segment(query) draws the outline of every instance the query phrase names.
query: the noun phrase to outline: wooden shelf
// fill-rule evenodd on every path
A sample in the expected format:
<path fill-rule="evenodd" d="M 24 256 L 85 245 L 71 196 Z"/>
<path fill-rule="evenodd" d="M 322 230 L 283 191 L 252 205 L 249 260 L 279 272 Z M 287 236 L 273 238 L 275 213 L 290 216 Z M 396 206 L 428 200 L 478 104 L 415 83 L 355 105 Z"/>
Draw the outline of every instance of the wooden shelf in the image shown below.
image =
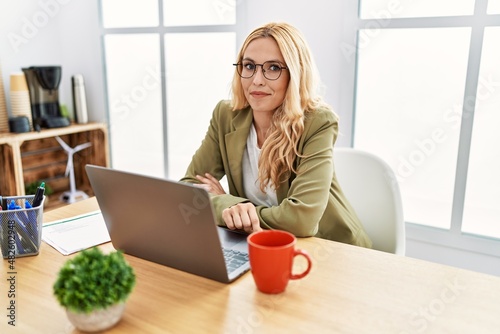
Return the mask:
<path fill-rule="evenodd" d="M 74 154 L 75 183 L 78 189 L 86 192 L 90 196 L 94 195 L 84 168 L 86 164 L 91 164 L 109 167 L 109 157 L 107 127 L 102 123 L 90 123 L 86 124 L 75 124 L 67 127 L 51 129 L 44 129 L 39 132 L 30 132 L 18 134 L 8 133 L 0 134 L 0 165 L 3 171 L 0 183 L 0 195 L 7 196 L 20 196 L 25 194 L 25 185 L 34 182 L 44 181 L 55 193 L 50 196 L 46 209 L 56 208 L 66 203 L 59 201 L 59 196 L 70 188 L 69 179 L 65 175 L 67 160 L 67 154 L 55 139 L 57 135 L 71 147 L 88 142 L 93 143 L 90 147 Z"/>

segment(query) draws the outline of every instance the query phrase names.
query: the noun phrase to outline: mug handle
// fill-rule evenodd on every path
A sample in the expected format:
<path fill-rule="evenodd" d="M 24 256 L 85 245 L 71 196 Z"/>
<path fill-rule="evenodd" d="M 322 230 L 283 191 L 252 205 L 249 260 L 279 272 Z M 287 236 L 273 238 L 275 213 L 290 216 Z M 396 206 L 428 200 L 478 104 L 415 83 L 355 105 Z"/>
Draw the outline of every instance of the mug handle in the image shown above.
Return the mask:
<path fill-rule="evenodd" d="M 310 272 L 312 265 L 312 261 L 308 253 L 304 250 L 296 249 L 295 251 L 294 249 L 294 253 L 293 257 L 300 255 L 304 257 L 307 261 L 308 265 L 307 267 L 302 273 L 298 274 L 291 274 L 290 279 L 294 280 L 299 279 L 304 277 Z"/>

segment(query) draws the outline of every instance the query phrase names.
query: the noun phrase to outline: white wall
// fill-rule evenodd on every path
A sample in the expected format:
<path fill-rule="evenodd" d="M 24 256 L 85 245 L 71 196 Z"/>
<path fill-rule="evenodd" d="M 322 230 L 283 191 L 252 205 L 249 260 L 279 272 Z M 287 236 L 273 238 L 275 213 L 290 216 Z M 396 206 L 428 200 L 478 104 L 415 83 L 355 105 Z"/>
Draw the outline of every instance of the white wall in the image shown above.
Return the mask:
<path fill-rule="evenodd" d="M 339 47 L 340 42 L 343 38 L 343 25 L 344 21 L 343 9 L 344 5 L 342 0 L 311 0 L 307 1 L 263 0 L 239 1 L 239 3 L 246 8 L 241 11 L 244 15 L 244 28 L 241 34 L 244 38 L 252 30 L 258 26 L 273 21 L 290 23 L 302 31 L 311 49 L 324 85 L 324 95 L 326 102 L 330 104 L 340 117 L 340 135 L 337 142 L 338 146 L 349 146 L 352 123 L 352 110 L 345 110 L 342 106 L 341 86 L 347 82 L 342 78 L 346 60 Z"/>
<path fill-rule="evenodd" d="M 0 62 L 8 104 L 9 80 L 9 73 L 21 71 L 22 67 L 50 65 L 62 65 L 63 74 L 60 90 L 60 102 L 72 110 L 71 75 L 81 73 L 85 77 L 89 110 L 89 120 L 94 121 L 105 121 L 105 104 L 103 68 L 99 30 L 99 13 L 97 0 L 24 0 L 22 1 L 0 1 L 0 34 Z M 345 60 L 338 46 L 340 44 L 343 19 L 342 11 L 343 5 L 341 0 L 284 1 L 249 0 L 236 2 L 244 16 L 240 41 L 251 30 L 257 26 L 270 21 L 286 21 L 298 27 L 304 34 L 311 47 L 325 86 L 325 99 L 341 117 L 340 130 L 341 134 L 338 140 L 339 146 L 348 146 L 351 132 L 351 112 L 340 107 L 342 102 L 341 87 L 346 82 L 342 73 Z"/>
<path fill-rule="evenodd" d="M 485 273 L 491 275 L 500 276 L 500 260 L 498 257 L 481 254 L 456 248 L 443 246 L 438 244 L 428 242 L 420 240 L 414 240 L 410 232 L 410 234 L 407 239 L 406 248 L 406 254 L 407 256 L 429 261 L 462 268 Z"/>
<path fill-rule="evenodd" d="M 83 74 L 86 82 L 89 116 L 90 121 L 104 121 L 105 117 L 104 91 L 98 21 L 98 0 L 89 1 L 83 0 L 25 0 L 21 1 L 0 1 L 0 62 L 8 107 L 10 109 L 9 88 L 9 77 L 11 73 L 21 71 L 22 67 L 52 65 L 62 65 L 62 78 L 60 86 L 60 104 L 66 104 L 72 112 L 71 76 L 77 73 Z"/>

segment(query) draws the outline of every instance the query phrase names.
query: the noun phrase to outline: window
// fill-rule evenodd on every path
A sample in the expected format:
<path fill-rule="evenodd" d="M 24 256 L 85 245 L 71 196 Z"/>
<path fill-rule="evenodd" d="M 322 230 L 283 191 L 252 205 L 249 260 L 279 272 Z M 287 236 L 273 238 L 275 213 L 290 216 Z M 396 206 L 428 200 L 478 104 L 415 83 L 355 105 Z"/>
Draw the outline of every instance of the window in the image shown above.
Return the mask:
<path fill-rule="evenodd" d="M 489 0 L 488 2 L 487 13 L 490 14 L 500 14 L 500 0 Z"/>
<path fill-rule="evenodd" d="M 234 69 L 231 65 L 234 61 L 235 56 L 234 51 L 236 49 L 234 33 L 166 33 L 165 38 L 165 51 L 167 62 L 166 70 L 167 76 L 167 102 L 168 118 L 167 126 L 169 163 L 169 175 L 178 179 L 183 176 L 194 152 L 200 145 L 208 128 L 213 108 L 220 99 L 229 98 L 229 89 Z M 218 50 L 218 52 L 202 52 L 207 50 Z"/>
<path fill-rule="evenodd" d="M 104 42 L 106 49 L 106 68 L 108 92 L 110 137 L 113 166 L 117 168 L 161 176 L 164 170 L 163 153 L 163 121 L 161 103 L 161 80 L 159 38 L 158 34 L 110 34 L 105 36 Z M 137 50 L 145 50 L 138 53 Z"/>
<path fill-rule="evenodd" d="M 401 18 L 424 17 L 439 17 L 448 16 L 471 15 L 474 13 L 474 6 L 475 0 L 416 0 L 361 0 L 360 11 L 360 18 L 365 19 L 382 19 Z"/>
<path fill-rule="evenodd" d="M 235 8 L 236 2 L 233 0 L 213 0 L 209 1 L 205 0 L 196 0 L 182 1 L 170 0 L 168 1 L 164 1 L 164 17 L 165 25 L 170 26 L 184 26 L 207 25 L 234 25 L 236 22 Z"/>
<path fill-rule="evenodd" d="M 461 108 L 457 111 L 463 100 L 470 35 L 470 28 L 427 28 L 423 29 L 386 29 L 380 32 L 376 40 L 377 45 L 372 48 L 361 49 L 358 56 L 358 73 L 357 85 L 355 146 L 377 153 L 392 165 L 405 198 L 403 202 L 405 215 L 408 221 L 445 228 L 450 227 L 455 174 L 455 166 L 458 150 Z M 367 33 L 364 28 L 359 34 Z"/>
<path fill-rule="evenodd" d="M 151 27 L 158 26 L 159 22 L 158 7 L 158 0 L 145 0 L 141 1 L 133 0 L 101 0 L 102 10 L 102 23 L 103 27 L 108 28 L 146 27 Z"/>
<path fill-rule="evenodd" d="M 229 0 L 193 0 L 187 1 L 165 0 L 101 0 L 101 18 L 104 44 L 111 151 L 111 163 L 114 168 L 150 175 L 178 179 L 183 176 L 192 156 L 206 133 L 212 111 L 218 100 L 228 98 L 236 49 L 236 4 Z M 204 52 L 208 50 L 216 50 L 219 52 Z"/>
<path fill-rule="evenodd" d="M 500 134 L 497 127 L 500 122 L 500 48 L 498 44 L 500 40 L 500 27 L 486 27 L 484 35 L 483 46 L 476 98 L 476 106 L 472 133 L 463 220 L 463 232 L 493 237 L 500 239 L 500 177 L 498 173 L 500 169 L 500 151 L 495 143 L 500 143 Z"/>
<path fill-rule="evenodd" d="M 420 1 L 402 0 L 367 0 L 359 2 L 357 25 L 356 56 L 356 85 L 353 97 L 355 106 L 353 146 L 376 153 L 389 163 L 397 174 L 402 193 L 406 220 L 411 228 L 419 229 L 425 237 L 440 232 L 441 241 L 453 245 L 463 244 L 464 239 L 474 250 L 487 252 L 495 245 L 495 254 L 499 254 L 498 245 L 481 238 L 474 239 L 474 235 L 500 239 L 500 178 L 497 173 L 500 168 L 500 152 L 493 144 L 500 139 L 496 126 L 500 121 L 500 17 L 500 1 L 496 0 L 424 0 Z"/>

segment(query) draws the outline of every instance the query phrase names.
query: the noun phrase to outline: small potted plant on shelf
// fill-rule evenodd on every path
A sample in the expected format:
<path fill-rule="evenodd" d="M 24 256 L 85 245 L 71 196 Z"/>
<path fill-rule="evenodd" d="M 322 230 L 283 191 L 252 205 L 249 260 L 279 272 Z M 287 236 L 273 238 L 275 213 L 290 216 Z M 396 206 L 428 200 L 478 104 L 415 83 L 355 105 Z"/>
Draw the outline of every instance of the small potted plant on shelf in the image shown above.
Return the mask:
<path fill-rule="evenodd" d="M 28 195 L 34 195 L 42 183 L 42 181 L 34 181 L 36 182 L 32 182 L 25 185 L 25 194 Z M 45 207 L 47 207 L 49 201 L 49 197 L 52 193 L 53 195 L 53 190 L 50 186 L 49 184 L 45 183 L 44 187 L 45 189 L 44 194 L 46 197 L 44 203 Z"/>
<path fill-rule="evenodd" d="M 100 331 L 113 326 L 120 320 L 127 300 L 135 285 L 135 274 L 132 267 L 126 261 L 121 251 L 114 251 L 105 255 L 99 248 L 94 247 L 80 253 L 71 259 L 67 260 L 60 270 L 53 286 L 54 293 L 58 301 L 66 310 L 67 315 L 72 324 L 79 330 L 90 332 Z"/>

